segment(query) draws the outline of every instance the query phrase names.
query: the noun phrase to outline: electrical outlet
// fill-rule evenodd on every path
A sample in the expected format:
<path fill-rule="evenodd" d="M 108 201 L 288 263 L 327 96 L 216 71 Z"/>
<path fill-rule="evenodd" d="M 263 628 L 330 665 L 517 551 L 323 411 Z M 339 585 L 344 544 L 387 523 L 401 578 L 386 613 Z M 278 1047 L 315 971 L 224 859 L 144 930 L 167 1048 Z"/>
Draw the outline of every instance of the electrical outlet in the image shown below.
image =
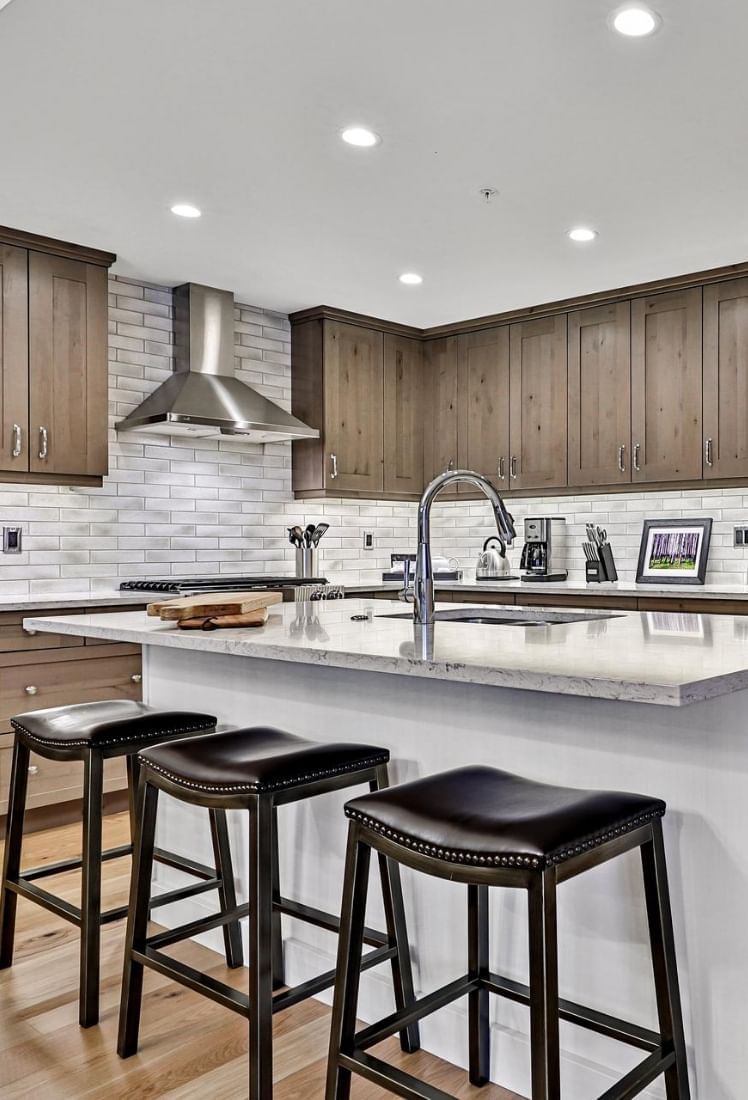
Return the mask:
<path fill-rule="evenodd" d="M 372 550 L 374 547 L 374 532 L 370 531 L 363 531 L 363 548 L 366 550 Z"/>
<path fill-rule="evenodd" d="M 19 526 L 3 526 L 3 534 L 2 553 L 9 554 L 21 553 L 22 545 L 22 528 Z"/>
<path fill-rule="evenodd" d="M 748 527 L 742 526 L 734 526 L 734 540 L 733 545 L 736 547 L 748 547 Z"/>

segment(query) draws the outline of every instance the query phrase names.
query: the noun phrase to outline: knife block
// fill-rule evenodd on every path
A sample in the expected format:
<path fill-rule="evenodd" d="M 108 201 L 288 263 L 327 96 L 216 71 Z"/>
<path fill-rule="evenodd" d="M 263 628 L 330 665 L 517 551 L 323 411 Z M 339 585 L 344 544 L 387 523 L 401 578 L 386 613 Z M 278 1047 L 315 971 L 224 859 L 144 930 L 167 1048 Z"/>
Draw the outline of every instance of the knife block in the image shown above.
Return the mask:
<path fill-rule="evenodd" d="M 611 546 L 607 543 L 598 548 L 598 561 L 586 561 L 585 565 L 586 577 L 586 582 L 611 582 L 619 580 Z"/>

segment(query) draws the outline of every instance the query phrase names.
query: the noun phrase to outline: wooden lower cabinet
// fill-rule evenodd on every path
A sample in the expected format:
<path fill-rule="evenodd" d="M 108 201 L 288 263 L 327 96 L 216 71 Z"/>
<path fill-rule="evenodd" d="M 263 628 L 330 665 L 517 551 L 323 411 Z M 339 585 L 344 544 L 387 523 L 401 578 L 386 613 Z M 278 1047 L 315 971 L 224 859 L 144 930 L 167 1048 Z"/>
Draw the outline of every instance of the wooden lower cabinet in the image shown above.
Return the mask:
<path fill-rule="evenodd" d="M 92 640 L 63 635 L 31 634 L 23 629 L 23 620 L 43 611 L 0 612 L 0 815 L 6 814 L 12 756 L 13 736 L 10 720 L 14 715 L 30 710 L 115 698 L 139 700 L 142 696 L 141 683 L 142 666 L 140 646 L 108 642 L 94 644 Z M 53 807 L 81 798 L 83 789 L 82 763 L 78 762 L 56 762 L 31 754 L 27 808 Z M 124 758 L 106 762 L 104 792 L 124 790 L 126 783 L 126 766 Z M 66 609 L 65 614 L 92 609 Z"/>

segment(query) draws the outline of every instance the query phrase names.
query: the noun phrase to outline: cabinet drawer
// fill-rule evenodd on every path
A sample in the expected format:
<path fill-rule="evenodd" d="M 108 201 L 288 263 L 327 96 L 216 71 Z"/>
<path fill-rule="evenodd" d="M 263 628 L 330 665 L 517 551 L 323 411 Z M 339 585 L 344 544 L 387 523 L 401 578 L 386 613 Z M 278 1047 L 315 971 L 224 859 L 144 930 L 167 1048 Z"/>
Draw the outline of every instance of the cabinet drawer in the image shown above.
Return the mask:
<path fill-rule="evenodd" d="M 83 797 L 83 766 L 81 761 L 61 762 L 49 760 L 32 753 L 30 760 L 27 808 L 53 804 Z M 108 791 L 125 788 L 127 782 L 125 757 L 105 761 L 104 790 Z M 0 752 L 0 814 L 6 814 L 12 761 L 12 748 L 2 748 Z"/>
<path fill-rule="evenodd" d="M 44 613 L 31 610 L 20 612 L 0 612 L 0 653 L 30 651 L 45 649 L 76 647 L 83 645 L 83 638 L 60 634 L 40 633 L 31 633 L 22 628 L 24 620 Z"/>
<path fill-rule="evenodd" d="M 94 701 L 109 698 L 124 698 L 141 699 L 141 658 L 139 652 L 131 655 L 92 657 L 85 660 L 59 660 L 6 666 L 0 670 L 0 733 L 10 731 L 10 717 L 28 710 Z"/>

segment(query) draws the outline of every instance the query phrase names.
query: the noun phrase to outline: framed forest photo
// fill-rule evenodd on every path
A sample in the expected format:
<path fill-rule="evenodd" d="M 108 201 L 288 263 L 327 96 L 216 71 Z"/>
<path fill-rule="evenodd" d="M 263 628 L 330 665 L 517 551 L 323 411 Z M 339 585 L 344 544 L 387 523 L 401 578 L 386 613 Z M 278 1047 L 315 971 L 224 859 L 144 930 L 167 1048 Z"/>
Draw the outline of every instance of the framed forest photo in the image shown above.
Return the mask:
<path fill-rule="evenodd" d="M 637 570 L 636 583 L 704 585 L 712 525 L 711 517 L 691 520 L 644 520 Z"/>

